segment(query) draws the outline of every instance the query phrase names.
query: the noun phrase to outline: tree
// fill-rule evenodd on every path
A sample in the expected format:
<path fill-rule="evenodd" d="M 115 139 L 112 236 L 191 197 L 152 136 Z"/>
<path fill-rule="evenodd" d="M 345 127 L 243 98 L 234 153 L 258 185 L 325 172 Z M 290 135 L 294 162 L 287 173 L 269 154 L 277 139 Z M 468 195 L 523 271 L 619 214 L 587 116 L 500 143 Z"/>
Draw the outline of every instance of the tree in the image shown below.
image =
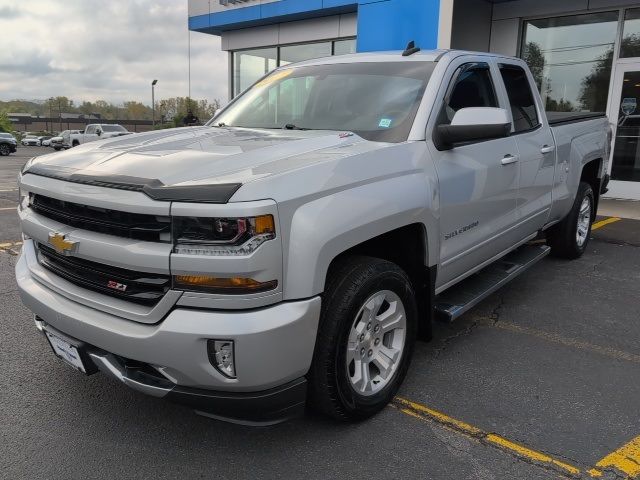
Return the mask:
<path fill-rule="evenodd" d="M 573 111 L 574 107 L 572 103 L 564 99 L 556 100 L 552 98 L 551 79 L 545 75 L 545 70 L 547 66 L 544 54 L 540 46 L 534 42 L 528 42 L 524 49 L 523 58 L 530 68 L 539 91 L 545 103 L 546 110 L 551 111 Z"/>
<path fill-rule="evenodd" d="M 3 110 L 0 110 L 0 132 L 12 132 L 14 128 L 13 127 L 12 123 L 8 116 L 7 112 Z"/>
<path fill-rule="evenodd" d="M 611 78 L 611 71 L 613 60 L 613 46 L 598 58 L 591 71 L 581 82 L 581 89 L 579 97 L 582 109 L 593 112 L 604 112 L 606 108 L 609 86 Z"/>

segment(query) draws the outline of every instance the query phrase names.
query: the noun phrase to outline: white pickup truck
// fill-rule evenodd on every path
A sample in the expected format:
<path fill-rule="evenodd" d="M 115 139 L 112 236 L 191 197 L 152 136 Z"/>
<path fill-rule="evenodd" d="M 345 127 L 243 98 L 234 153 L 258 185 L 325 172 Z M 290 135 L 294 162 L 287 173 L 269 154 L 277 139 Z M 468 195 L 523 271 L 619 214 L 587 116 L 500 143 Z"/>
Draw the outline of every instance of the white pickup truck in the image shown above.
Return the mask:
<path fill-rule="evenodd" d="M 205 415 L 250 424 L 271 424 L 301 413 L 307 404 L 338 419 L 361 419 L 379 412 L 392 398 L 406 375 L 417 336 L 428 339 L 433 318 L 451 321 L 549 253 L 575 259 L 584 253 L 605 179 L 611 137 L 608 122 L 604 115 L 579 113 L 548 118 L 531 74 L 522 60 L 494 55 L 456 51 L 418 51 L 414 50 L 323 58 L 277 69 L 238 97 L 205 126 L 174 129 L 106 140 L 29 161 L 20 174 L 20 208 L 24 246 L 15 270 L 22 300 L 35 314 L 37 328 L 44 332 L 56 355 L 86 374 L 102 372 L 139 391 L 188 405 Z M 537 237 L 547 238 L 548 245 L 529 242 Z"/>
<path fill-rule="evenodd" d="M 120 125 L 114 124 L 89 124 L 84 130 L 76 133 L 72 133 L 63 138 L 63 148 L 75 147 L 88 142 L 98 141 L 96 140 L 118 137 L 133 134 Z"/>

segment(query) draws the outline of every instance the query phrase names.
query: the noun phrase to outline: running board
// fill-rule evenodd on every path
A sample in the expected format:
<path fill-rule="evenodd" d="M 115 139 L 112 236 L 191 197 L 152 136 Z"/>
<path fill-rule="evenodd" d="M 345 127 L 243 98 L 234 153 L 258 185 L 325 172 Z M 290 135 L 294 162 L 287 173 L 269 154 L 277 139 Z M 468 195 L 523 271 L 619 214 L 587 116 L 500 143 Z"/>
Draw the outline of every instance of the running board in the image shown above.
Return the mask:
<path fill-rule="evenodd" d="M 550 248 L 545 245 L 533 245 L 527 244 L 510 253 L 440 294 L 436 299 L 436 319 L 446 322 L 452 322 L 490 295 L 531 267 L 550 253 Z"/>

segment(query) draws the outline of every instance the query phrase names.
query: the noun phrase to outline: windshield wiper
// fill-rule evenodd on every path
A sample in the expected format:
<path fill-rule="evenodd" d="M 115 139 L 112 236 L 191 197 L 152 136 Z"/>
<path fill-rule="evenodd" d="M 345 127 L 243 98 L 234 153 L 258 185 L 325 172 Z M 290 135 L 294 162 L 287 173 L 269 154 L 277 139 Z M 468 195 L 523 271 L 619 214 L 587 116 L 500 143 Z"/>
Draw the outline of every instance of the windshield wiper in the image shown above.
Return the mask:
<path fill-rule="evenodd" d="M 292 130 L 298 130 L 307 131 L 311 129 L 307 128 L 299 127 L 293 124 L 286 124 L 283 128 L 283 129 Z"/>

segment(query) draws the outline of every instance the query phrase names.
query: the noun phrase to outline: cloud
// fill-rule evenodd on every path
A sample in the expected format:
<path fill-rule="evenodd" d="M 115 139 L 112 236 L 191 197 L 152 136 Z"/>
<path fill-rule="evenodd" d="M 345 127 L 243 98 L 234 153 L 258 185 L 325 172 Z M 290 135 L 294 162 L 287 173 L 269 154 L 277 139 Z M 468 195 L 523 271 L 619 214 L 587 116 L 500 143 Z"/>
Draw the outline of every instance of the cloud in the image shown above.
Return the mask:
<path fill-rule="evenodd" d="M 0 16 L 3 20 L 14 19 L 20 17 L 21 15 L 20 11 L 16 8 L 12 6 L 4 6 L 0 7 Z"/>
<path fill-rule="evenodd" d="M 79 103 L 84 100 L 94 101 L 100 99 L 116 102 L 134 100 L 149 104 L 151 100 L 151 81 L 157 78 L 156 99 L 188 95 L 188 39 L 191 38 L 191 88 L 193 97 L 226 100 L 228 92 L 227 53 L 221 51 L 219 37 L 187 31 L 187 0 L 67 0 L 60 2 L 41 0 L 3 0 L 4 5 L 0 9 L 0 29 L 3 33 L 3 47 L 0 51 L 0 99 L 44 99 L 58 95 L 67 96 Z"/>

